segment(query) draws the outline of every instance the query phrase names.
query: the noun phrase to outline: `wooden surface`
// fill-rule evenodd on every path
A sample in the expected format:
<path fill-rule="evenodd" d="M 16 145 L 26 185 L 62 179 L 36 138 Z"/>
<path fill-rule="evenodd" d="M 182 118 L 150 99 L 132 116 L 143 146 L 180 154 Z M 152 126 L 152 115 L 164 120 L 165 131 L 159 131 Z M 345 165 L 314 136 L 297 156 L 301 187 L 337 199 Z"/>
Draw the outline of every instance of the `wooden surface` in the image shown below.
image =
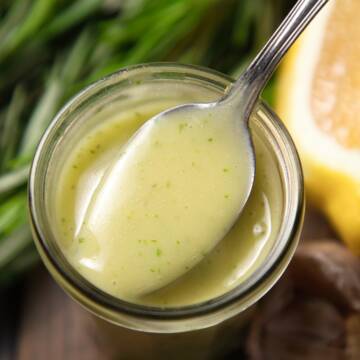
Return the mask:
<path fill-rule="evenodd" d="M 102 360 L 106 358 L 101 352 L 94 338 L 92 325 L 85 311 L 62 291 L 49 276 L 40 264 L 39 267 L 30 273 L 23 282 L 16 287 L 0 293 L 1 316 L 0 321 L 0 360 L 91 360 Z M 314 238 L 332 236 L 331 230 L 320 214 L 308 209 L 303 234 L 304 238 Z"/>

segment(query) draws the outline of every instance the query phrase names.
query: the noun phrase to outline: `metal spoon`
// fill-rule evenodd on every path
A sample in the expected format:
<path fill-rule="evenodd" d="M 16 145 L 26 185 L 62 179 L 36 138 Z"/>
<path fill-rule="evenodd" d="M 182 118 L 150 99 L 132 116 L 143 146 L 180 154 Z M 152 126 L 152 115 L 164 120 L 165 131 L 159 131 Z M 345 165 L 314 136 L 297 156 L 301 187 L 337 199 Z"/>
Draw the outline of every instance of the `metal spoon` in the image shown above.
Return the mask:
<path fill-rule="evenodd" d="M 219 101 L 211 103 L 182 105 L 163 112 L 146 122 L 130 140 L 114 163 L 106 170 L 98 187 L 94 193 L 81 229 L 81 237 L 93 238 L 98 252 L 90 259 L 99 258 L 97 265 L 104 272 L 122 271 L 118 289 L 124 295 L 135 297 L 150 293 L 166 286 L 186 273 L 198 263 L 218 244 L 233 225 L 247 202 L 253 185 L 255 172 L 255 156 L 248 124 L 259 95 L 274 69 L 286 51 L 327 0 L 300 0 L 252 63 Z M 138 242 L 150 238 L 159 246 L 156 254 L 151 247 L 141 248 L 141 256 L 137 256 L 139 248 Z M 148 216 L 148 206 L 160 213 L 163 224 Z M 134 226 L 125 214 L 130 211 L 136 215 L 140 222 Z M 218 165 L 228 162 L 232 170 L 225 176 Z M 178 183 L 166 191 L 163 183 L 168 179 Z M 189 162 L 195 155 L 199 168 L 191 167 Z M 180 250 L 172 245 L 175 238 L 184 245 Z M 203 135 L 210 129 L 216 140 L 210 135 L 205 139 Z M 151 188 L 160 184 L 158 192 Z M 181 129 L 186 119 L 186 130 Z M 223 195 L 230 189 L 233 193 Z M 113 257 L 115 250 L 119 255 Z M 161 148 L 155 143 L 161 143 Z M 205 202 L 211 196 L 211 201 Z"/>

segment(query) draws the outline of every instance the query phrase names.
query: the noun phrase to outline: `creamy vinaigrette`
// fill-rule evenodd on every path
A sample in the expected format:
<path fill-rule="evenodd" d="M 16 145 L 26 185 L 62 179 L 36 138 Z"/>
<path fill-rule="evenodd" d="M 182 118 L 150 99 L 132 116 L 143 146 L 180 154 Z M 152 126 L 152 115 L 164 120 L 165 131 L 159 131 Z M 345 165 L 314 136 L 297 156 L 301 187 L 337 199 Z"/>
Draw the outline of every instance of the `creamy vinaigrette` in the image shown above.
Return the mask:
<path fill-rule="evenodd" d="M 268 150 L 259 138 L 254 134 L 257 165 L 255 183 L 251 196 L 243 212 L 232 228 L 237 202 L 244 193 L 246 164 L 242 163 L 240 153 L 245 150 L 239 147 L 239 130 L 209 114 L 194 121 L 184 118 L 169 122 L 154 136 L 149 136 L 143 147 L 130 162 L 123 160 L 132 155 L 130 150 L 119 156 L 119 152 L 134 133 L 146 120 L 168 106 L 164 105 L 140 108 L 106 121 L 83 138 L 64 162 L 56 195 L 55 209 L 61 247 L 69 261 L 92 283 L 107 292 L 124 300 L 161 306 L 179 306 L 206 300 L 225 293 L 239 284 L 255 270 L 268 254 L 280 225 L 282 200 L 280 178 L 274 175 L 276 164 Z"/>

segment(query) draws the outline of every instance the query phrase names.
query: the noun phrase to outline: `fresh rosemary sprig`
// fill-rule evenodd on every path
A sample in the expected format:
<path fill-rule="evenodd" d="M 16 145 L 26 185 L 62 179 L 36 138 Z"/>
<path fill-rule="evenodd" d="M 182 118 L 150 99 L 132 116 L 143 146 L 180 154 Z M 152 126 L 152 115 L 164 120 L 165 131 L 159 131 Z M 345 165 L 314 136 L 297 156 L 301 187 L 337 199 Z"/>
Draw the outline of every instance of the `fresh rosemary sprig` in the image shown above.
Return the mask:
<path fill-rule="evenodd" d="M 178 61 L 209 66 L 230 74 L 236 74 L 243 69 L 275 27 L 291 4 L 292 0 L 60 0 L 2 0 L 0 4 L 0 249 L 0 285 L 8 282 L 36 261 L 37 257 L 32 241 L 26 217 L 26 185 L 30 163 L 39 139 L 54 115 L 69 97 L 85 85 L 126 65 L 152 61 Z M 265 94 L 269 100 L 273 97 L 272 87 L 268 87 Z"/>

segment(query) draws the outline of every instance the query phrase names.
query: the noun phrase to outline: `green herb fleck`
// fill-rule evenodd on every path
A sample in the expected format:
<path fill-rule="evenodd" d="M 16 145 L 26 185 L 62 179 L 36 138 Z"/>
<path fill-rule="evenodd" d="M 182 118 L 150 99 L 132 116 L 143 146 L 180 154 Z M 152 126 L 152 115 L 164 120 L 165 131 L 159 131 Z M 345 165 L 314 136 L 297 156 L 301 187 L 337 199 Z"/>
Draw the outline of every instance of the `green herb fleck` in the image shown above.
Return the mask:
<path fill-rule="evenodd" d="M 156 251 L 156 256 L 160 257 L 162 254 L 162 252 L 160 248 L 157 248 Z"/>
<path fill-rule="evenodd" d="M 180 241 L 178 239 L 176 242 L 177 245 L 180 245 Z"/>
<path fill-rule="evenodd" d="M 85 242 L 85 239 L 82 237 L 81 236 L 78 240 L 79 243 L 81 244 Z"/>
<path fill-rule="evenodd" d="M 178 127 L 179 131 L 180 132 L 181 132 L 189 125 L 186 123 L 180 123 Z"/>
<path fill-rule="evenodd" d="M 229 173 L 229 169 L 227 168 L 223 168 L 223 172 L 227 173 L 228 171 Z"/>
<path fill-rule="evenodd" d="M 213 138 L 208 138 L 208 142 L 213 142 Z"/>
<path fill-rule="evenodd" d="M 155 271 L 155 269 L 151 268 L 150 267 L 150 272 L 154 273 Z"/>
<path fill-rule="evenodd" d="M 229 194 L 225 194 L 224 197 L 225 199 L 229 199 Z"/>

